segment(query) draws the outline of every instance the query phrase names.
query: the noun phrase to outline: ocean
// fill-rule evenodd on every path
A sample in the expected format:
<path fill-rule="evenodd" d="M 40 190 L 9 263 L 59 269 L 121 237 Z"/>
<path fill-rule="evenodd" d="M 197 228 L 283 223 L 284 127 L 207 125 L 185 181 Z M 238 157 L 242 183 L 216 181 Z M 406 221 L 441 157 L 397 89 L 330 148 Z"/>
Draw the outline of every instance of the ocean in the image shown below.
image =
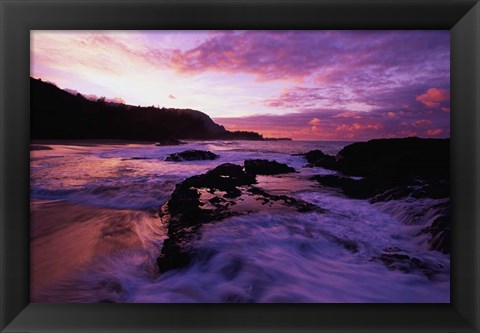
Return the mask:
<path fill-rule="evenodd" d="M 50 150 L 32 150 L 31 156 L 31 300 L 38 303 L 89 302 L 174 303 L 264 302 L 333 303 L 450 303 L 450 256 L 428 248 L 427 235 L 419 233 L 442 213 L 438 207 L 449 199 L 403 199 L 374 203 L 349 198 L 310 179 L 312 175 L 337 173 L 320 167 L 306 167 L 305 159 L 297 154 L 316 149 L 334 155 L 350 142 L 278 141 L 189 141 L 183 146 L 159 146 L 145 144 L 45 144 Z M 268 159 L 284 163 L 296 169 L 297 173 L 274 176 L 257 176 L 258 186 L 272 194 L 283 194 L 315 204 L 325 209 L 326 213 L 312 212 L 304 213 L 265 208 L 261 211 L 228 218 L 202 226 L 194 242 L 199 255 L 188 267 L 159 273 L 156 261 L 166 237 L 167 222 L 158 217 L 158 210 L 169 198 L 176 184 L 189 177 L 204 173 L 223 163 L 243 164 L 246 159 Z M 391 251 L 415 257 L 435 268 L 435 275 L 426 275 L 420 271 L 392 270 L 376 258 Z M 221 156 L 217 160 L 173 162 L 165 161 L 167 155 L 189 149 L 208 150 Z M 356 245 L 353 252 L 340 245 L 346 241 Z"/>

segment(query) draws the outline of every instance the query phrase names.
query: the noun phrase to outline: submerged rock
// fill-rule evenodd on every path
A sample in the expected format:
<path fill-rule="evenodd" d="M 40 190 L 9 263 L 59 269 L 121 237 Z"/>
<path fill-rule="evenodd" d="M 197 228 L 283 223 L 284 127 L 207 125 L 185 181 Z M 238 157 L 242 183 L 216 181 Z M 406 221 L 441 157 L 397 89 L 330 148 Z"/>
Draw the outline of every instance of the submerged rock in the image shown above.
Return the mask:
<path fill-rule="evenodd" d="M 290 167 L 286 164 L 277 162 L 273 160 L 257 159 L 251 159 L 244 162 L 245 171 L 250 174 L 259 175 L 274 175 L 288 173 L 296 172 L 294 168 Z"/>
<path fill-rule="evenodd" d="M 204 174 L 191 177 L 177 184 L 168 202 L 163 205 L 159 212 L 159 216 L 168 226 L 167 238 L 164 242 L 161 253 L 157 260 L 160 272 L 186 266 L 196 254 L 191 241 L 198 236 L 198 229 L 204 224 L 225 219 L 229 217 L 267 209 L 276 209 L 280 207 L 294 209 L 300 212 L 316 211 L 323 212 L 321 208 L 307 202 L 284 195 L 272 195 L 252 185 L 256 183 L 255 175 L 246 173 L 240 165 L 224 163 Z"/>
<path fill-rule="evenodd" d="M 177 139 L 171 138 L 167 138 L 169 139 L 161 139 L 161 140 L 156 142 L 155 145 L 156 146 L 164 146 L 181 145 L 186 144 L 186 142 L 181 141 Z"/>
<path fill-rule="evenodd" d="M 257 187 L 251 187 L 246 190 L 252 194 L 260 196 L 256 200 L 264 201 L 262 202 L 267 203 L 270 201 L 280 201 L 287 205 L 295 208 L 299 212 L 309 212 L 314 211 L 322 213 L 326 211 L 325 210 L 313 204 L 300 200 L 284 195 L 272 195 Z"/>
<path fill-rule="evenodd" d="M 197 150 L 188 150 L 181 152 L 177 153 L 173 153 L 166 157 L 165 161 L 171 161 L 178 162 L 182 161 L 205 160 L 213 160 L 219 158 L 219 155 L 216 154 L 209 151 Z"/>
<path fill-rule="evenodd" d="M 420 234 L 430 234 L 430 238 L 428 240 L 428 244 L 430 245 L 430 249 L 433 250 L 439 251 L 446 254 L 450 254 L 451 244 L 451 235 L 450 212 L 450 208 L 448 204 L 447 212 L 442 215 L 437 216 L 431 225 L 421 230 Z"/>
<path fill-rule="evenodd" d="M 318 175 L 311 177 L 311 178 L 323 186 L 340 189 L 343 194 L 351 198 L 358 199 L 368 199 L 387 190 L 394 185 L 391 180 L 385 179 L 373 179 L 371 178 L 355 179 L 349 177 L 336 175 Z"/>
<path fill-rule="evenodd" d="M 336 159 L 334 156 L 328 155 L 324 153 L 320 150 L 314 150 L 309 152 L 303 155 L 308 162 L 307 166 L 311 167 L 315 166 L 316 167 L 322 167 L 328 169 L 336 169 Z"/>
<path fill-rule="evenodd" d="M 384 263 L 386 267 L 390 270 L 398 270 L 407 274 L 416 272 L 424 274 L 428 279 L 432 279 L 436 274 L 440 272 L 444 267 L 440 264 L 431 262 L 423 261 L 419 259 L 405 254 L 391 253 L 384 253 L 378 257 L 374 257 L 373 260 L 378 260 Z"/>
<path fill-rule="evenodd" d="M 401 198 L 410 197 L 418 199 L 427 198 L 436 199 L 440 199 L 449 197 L 449 183 L 443 180 L 437 181 L 433 180 L 429 183 L 422 180 L 412 179 L 410 180 L 404 180 L 405 184 L 394 184 L 393 187 L 382 190 L 376 191 L 373 197 L 369 200 L 371 203 L 382 202 L 401 199 Z"/>

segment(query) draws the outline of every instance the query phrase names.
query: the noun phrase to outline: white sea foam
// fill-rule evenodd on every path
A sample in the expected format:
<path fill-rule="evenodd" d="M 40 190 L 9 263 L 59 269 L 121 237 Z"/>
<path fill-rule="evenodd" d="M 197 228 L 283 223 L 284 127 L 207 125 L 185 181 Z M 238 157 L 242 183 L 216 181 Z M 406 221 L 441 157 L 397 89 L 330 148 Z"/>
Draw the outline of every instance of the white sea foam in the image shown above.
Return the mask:
<path fill-rule="evenodd" d="M 306 168 L 304 157 L 290 155 L 317 149 L 333 155 L 347 143 L 273 141 L 269 142 L 205 141 L 178 146 L 158 147 L 151 145 L 84 147 L 75 150 L 58 146 L 52 151 L 32 152 L 31 171 L 31 195 L 33 199 L 59 199 L 93 206 L 154 212 L 167 200 L 177 183 L 190 176 L 203 173 L 222 163 L 243 164 L 245 159 L 254 158 L 272 159 L 295 168 L 299 173 L 272 177 L 258 177 L 260 186 L 272 193 L 291 195 L 326 209 L 327 213 L 260 213 L 234 217 L 202 227 L 195 242 L 196 259 L 189 268 L 168 271 L 158 277 L 155 262 L 166 232 L 151 220 L 139 217 L 134 229 L 142 243 L 142 247 L 119 252 L 107 257 L 103 256 L 87 267 L 81 268 L 74 277 L 63 282 L 47 300 L 51 301 L 62 295 L 60 301 L 86 302 L 103 300 L 121 302 L 449 302 L 449 255 L 427 250 L 426 235 L 419 235 L 420 230 L 431 223 L 437 214 L 442 214 L 441 200 L 398 200 L 373 204 L 363 200 L 352 200 L 325 189 L 309 179 L 310 175 L 336 173 L 322 168 Z M 433 280 L 418 270 L 407 274 L 397 270 L 390 271 L 377 257 L 388 248 L 396 248 L 398 252 L 435 265 L 438 269 Z M 178 163 L 165 161 L 166 155 L 189 149 L 209 150 L 220 155 L 219 159 L 211 161 L 195 161 Z"/>

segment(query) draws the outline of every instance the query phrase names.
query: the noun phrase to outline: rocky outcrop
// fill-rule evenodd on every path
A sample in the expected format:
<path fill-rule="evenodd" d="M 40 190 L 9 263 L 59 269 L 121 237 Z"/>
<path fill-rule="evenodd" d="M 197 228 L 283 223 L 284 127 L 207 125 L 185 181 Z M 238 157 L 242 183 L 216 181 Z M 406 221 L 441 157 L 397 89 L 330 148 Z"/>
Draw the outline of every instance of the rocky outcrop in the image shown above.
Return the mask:
<path fill-rule="evenodd" d="M 336 167 L 336 159 L 334 156 L 328 155 L 324 153 L 320 150 L 315 150 L 311 151 L 307 152 L 309 153 L 304 154 L 304 158 L 307 160 L 308 164 L 307 166 L 312 167 L 322 167 L 328 169 L 335 169 Z"/>
<path fill-rule="evenodd" d="M 380 139 L 354 143 L 343 148 L 336 156 L 336 160 L 337 164 L 335 169 L 347 175 L 370 177 L 408 177 L 417 176 L 441 178 L 449 179 L 449 164 L 450 156 L 449 151 L 450 139 L 424 139 L 413 137 L 412 138 L 396 139 Z"/>
<path fill-rule="evenodd" d="M 257 159 L 251 159 L 244 162 L 245 171 L 249 174 L 260 175 L 274 175 L 288 173 L 296 172 L 294 168 L 290 167 L 286 164 L 277 162 L 273 160 Z"/>
<path fill-rule="evenodd" d="M 286 205 L 293 207 L 299 212 L 310 212 L 314 211 L 322 213 L 326 211 L 322 209 L 313 204 L 300 200 L 294 198 L 286 195 L 274 195 L 270 194 L 263 190 L 257 187 L 251 187 L 246 190 L 252 194 L 256 196 L 256 201 L 262 201 L 262 205 L 268 204 L 272 202 L 282 202 Z"/>
<path fill-rule="evenodd" d="M 372 203 L 401 199 L 401 198 L 410 197 L 418 199 L 424 198 L 439 199 L 449 197 L 449 183 L 444 180 L 431 180 L 429 182 L 419 179 L 407 181 L 406 179 L 406 184 L 394 184 L 386 189 L 378 189 L 369 201 Z"/>
<path fill-rule="evenodd" d="M 160 218 L 168 225 L 167 238 L 164 242 L 161 253 L 157 260 L 160 273 L 174 268 L 185 267 L 195 256 L 195 250 L 191 242 L 198 234 L 198 229 L 203 225 L 237 215 L 247 214 L 257 211 L 281 207 L 301 212 L 307 212 L 311 211 L 324 212 L 321 208 L 307 202 L 284 195 L 272 195 L 255 186 L 256 182 L 255 175 L 246 173 L 240 165 L 224 163 L 204 174 L 191 177 L 178 184 L 172 194 L 168 202 L 163 205 L 159 212 Z"/>
<path fill-rule="evenodd" d="M 396 200 L 407 197 L 412 197 L 417 199 L 424 198 L 428 198 L 437 199 L 449 197 L 449 184 L 445 181 L 432 181 L 428 183 L 422 180 L 416 179 L 381 178 L 373 177 L 369 177 L 358 179 L 354 179 L 346 176 L 336 175 L 317 175 L 310 178 L 317 181 L 322 186 L 335 188 L 340 190 L 343 194 L 351 198 L 358 199 L 368 199 L 372 203 Z"/>
<path fill-rule="evenodd" d="M 390 270 L 398 270 L 408 274 L 413 273 L 420 273 L 425 275 L 428 279 L 432 279 L 436 274 L 440 272 L 443 268 L 440 264 L 431 262 L 423 261 L 419 259 L 405 254 L 395 253 L 384 253 L 378 257 L 374 257 L 373 260 L 377 260 L 382 262 Z"/>
<path fill-rule="evenodd" d="M 182 161 L 205 160 L 213 160 L 219 158 L 219 155 L 216 154 L 209 151 L 197 150 L 188 150 L 181 152 L 177 153 L 173 153 L 166 157 L 165 161 L 171 161 L 178 162 Z"/>
<path fill-rule="evenodd" d="M 332 157 L 318 150 L 308 152 L 305 156 L 310 165 L 319 166 L 339 171 L 339 175 L 315 176 L 314 178 L 322 185 L 341 189 L 344 194 L 353 198 L 366 199 L 371 197 L 373 202 L 392 200 L 408 196 L 419 198 L 443 198 L 449 196 L 449 139 L 432 139 L 407 138 L 403 139 L 383 139 L 354 143 L 343 148 L 336 156 L 333 163 Z M 357 181 L 347 176 L 359 176 L 364 178 Z"/>
<path fill-rule="evenodd" d="M 375 188 L 375 184 L 373 184 L 369 181 L 365 179 L 357 180 L 347 177 L 335 175 L 316 175 L 310 179 L 316 180 L 319 184 L 323 186 L 335 188 L 340 190 L 345 195 L 355 199 L 367 199 L 376 193 L 377 189 Z"/>
<path fill-rule="evenodd" d="M 449 162 L 450 158 L 449 139 L 432 139 L 406 138 L 404 139 L 383 139 L 354 143 L 343 148 L 334 158 L 318 150 L 311 151 L 303 156 L 308 162 L 308 166 L 317 166 L 338 171 L 338 175 L 318 175 L 311 177 L 322 186 L 337 189 L 346 196 L 356 199 L 368 199 L 371 203 L 375 203 L 406 198 L 425 199 L 423 198 L 440 199 L 449 198 Z M 440 214 L 439 219 L 423 230 L 423 233 L 430 233 L 428 242 L 432 250 L 450 253 L 450 214 Z M 355 179 L 350 176 L 362 177 Z"/>
<path fill-rule="evenodd" d="M 451 245 L 451 237 L 450 210 L 448 205 L 448 211 L 444 215 L 440 215 L 433 221 L 431 225 L 421 230 L 421 234 L 429 234 L 428 244 L 429 244 L 431 249 L 434 250 L 439 251 L 446 254 L 450 253 Z"/>

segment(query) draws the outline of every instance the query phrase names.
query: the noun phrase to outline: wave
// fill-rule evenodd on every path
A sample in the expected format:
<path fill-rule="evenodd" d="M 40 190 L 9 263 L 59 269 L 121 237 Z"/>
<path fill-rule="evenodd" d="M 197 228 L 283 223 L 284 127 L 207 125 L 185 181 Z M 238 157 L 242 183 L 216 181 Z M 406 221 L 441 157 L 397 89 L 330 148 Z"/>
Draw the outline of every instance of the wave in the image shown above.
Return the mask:
<path fill-rule="evenodd" d="M 448 271 L 438 272 L 444 278 L 438 278 L 434 285 L 422 274 L 405 274 L 387 269 L 383 264 L 371 259 L 373 249 L 365 239 L 372 240 L 366 231 L 359 237 L 354 233 L 347 232 L 334 237 L 324 217 L 314 214 L 259 214 L 236 217 L 204 227 L 200 236 L 193 244 L 197 252 L 196 258 L 190 267 L 182 270 L 173 270 L 161 275 L 159 279 L 138 288 L 130 301 L 137 302 L 319 302 L 325 303 L 362 302 L 449 302 L 449 288 Z M 338 239 L 357 243 L 359 251 L 354 251 Z"/>
<path fill-rule="evenodd" d="M 89 264 L 78 267 L 40 298 L 45 302 L 328 302 L 449 302 L 450 257 L 437 251 L 429 251 L 429 235 L 420 231 L 447 213 L 448 199 L 394 200 L 372 204 L 365 200 L 353 200 L 320 187 L 308 178 L 316 174 L 332 174 L 336 172 L 316 167 L 306 169 L 303 157 L 290 155 L 317 148 L 333 155 L 348 143 L 280 142 L 195 141 L 181 146 L 158 147 L 143 145 L 106 148 L 86 147 L 79 154 L 67 150 L 62 159 L 48 156 L 31 160 L 31 198 L 60 200 L 87 205 L 86 209 L 97 207 L 137 211 L 126 218 L 117 211 L 106 213 L 91 220 L 93 231 L 99 224 L 128 226 L 128 235 L 137 239 L 136 245 L 106 253 L 100 252 Z M 203 173 L 223 163 L 241 164 L 248 158 L 272 159 L 295 168 L 298 173 L 278 177 L 258 176 L 258 186 L 276 194 L 285 194 L 315 204 L 327 213 L 264 212 L 233 217 L 203 226 L 192 244 L 196 254 L 191 266 L 181 269 L 171 270 L 159 276 L 156 260 L 166 235 L 164 221 L 159 220 L 155 213 L 170 196 L 176 184 L 188 177 Z M 218 161 L 164 162 L 167 155 L 189 149 L 207 149 L 220 155 Z M 420 260 L 429 269 L 419 268 L 408 273 L 385 265 L 389 255 L 406 256 Z M 102 242 L 122 243 L 122 228 L 102 231 Z M 80 250 L 83 244 L 71 244 Z M 67 236 L 59 233 L 58 238 Z"/>

